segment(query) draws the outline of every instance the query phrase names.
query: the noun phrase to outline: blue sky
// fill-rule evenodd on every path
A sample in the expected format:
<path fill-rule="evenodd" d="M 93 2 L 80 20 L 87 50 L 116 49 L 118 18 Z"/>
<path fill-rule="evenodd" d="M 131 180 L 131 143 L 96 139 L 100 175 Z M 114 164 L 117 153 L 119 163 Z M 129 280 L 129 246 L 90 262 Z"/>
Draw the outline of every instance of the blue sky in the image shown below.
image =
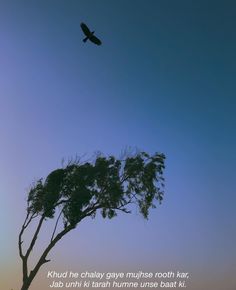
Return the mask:
<path fill-rule="evenodd" d="M 39 290 L 42 284 L 46 287 L 45 274 L 47 269 L 69 267 L 74 270 L 92 267 L 105 270 L 145 268 L 162 270 L 173 268 L 191 271 L 192 277 L 187 289 L 218 289 L 233 290 L 236 284 L 233 270 L 235 266 L 235 190 L 235 123 L 235 91 L 236 43 L 234 30 L 236 26 L 234 1 L 78 1 L 11 1 L 0 2 L 0 32 L 1 36 L 0 55 L 0 131 L 1 137 L 0 154 L 1 194 L 3 198 L 0 229 L 3 233 L 1 252 L 4 277 L 1 282 L 5 288 L 20 288 L 20 265 L 17 253 L 17 234 L 24 216 L 26 193 L 33 180 L 47 175 L 52 170 L 61 166 L 61 159 L 86 153 L 89 157 L 96 150 L 119 156 L 121 151 L 129 145 L 150 152 L 160 151 L 166 154 L 166 193 L 163 205 L 151 212 L 149 221 L 145 222 L 135 213 L 131 216 L 120 216 L 111 221 L 97 220 L 83 222 L 81 227 L 59 244 L 52 254 L 53 262 L 42 270 L 31 290 Z M 83 35 L 79 26 L 83 20 L 104 43 L 99 47 L 82 41 Z M 13 272 L 16 278 L 14 282 L 10 278 Z M 48 236 L 44 233 L 42 243 Z M 77 255 L 72 249 L 78 249 Z M 9 211 L 13 212 L 9 219 Z"/>

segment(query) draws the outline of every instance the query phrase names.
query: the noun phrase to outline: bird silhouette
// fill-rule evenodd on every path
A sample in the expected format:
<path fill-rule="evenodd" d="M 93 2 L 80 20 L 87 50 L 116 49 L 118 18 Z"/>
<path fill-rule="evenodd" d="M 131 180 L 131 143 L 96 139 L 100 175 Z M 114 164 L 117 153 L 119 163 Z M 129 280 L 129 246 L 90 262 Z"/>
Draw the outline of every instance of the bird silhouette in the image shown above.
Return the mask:
<path fill-rule="evenodd" d="M 86 37 L 83 40 L 83 42 L 85 42 L 89 39 L 92 42 L 97 45 L 101 45 L 102 44 L 101 40 L 97 38 L 94 34 L 95 31 L 90 31 L 90 30 L 86 24 L 82 23 L 81 22 L 81 26 L 80 24 L 82 30 Z"/>

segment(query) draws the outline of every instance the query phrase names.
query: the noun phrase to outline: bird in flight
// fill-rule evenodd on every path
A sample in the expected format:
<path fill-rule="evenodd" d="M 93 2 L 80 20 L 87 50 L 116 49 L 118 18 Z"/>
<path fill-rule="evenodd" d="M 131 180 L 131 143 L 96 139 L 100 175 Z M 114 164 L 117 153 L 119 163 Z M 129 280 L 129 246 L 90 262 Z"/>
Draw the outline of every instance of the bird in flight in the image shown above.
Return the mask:
<path fill-rule="evenodd" d="M 102 44 L 101 40 L 97 38 L 94 34 L 95 31 L 90 31 L 90 30 L 86 24 L 82 23 L 81 22 L 81 26 L 80 24 L 82 30 L 86 37 L 83 40 L 83 42 L 86 42 L 89 38 L 89 40 L 97 45 L 101 45 Z"/>

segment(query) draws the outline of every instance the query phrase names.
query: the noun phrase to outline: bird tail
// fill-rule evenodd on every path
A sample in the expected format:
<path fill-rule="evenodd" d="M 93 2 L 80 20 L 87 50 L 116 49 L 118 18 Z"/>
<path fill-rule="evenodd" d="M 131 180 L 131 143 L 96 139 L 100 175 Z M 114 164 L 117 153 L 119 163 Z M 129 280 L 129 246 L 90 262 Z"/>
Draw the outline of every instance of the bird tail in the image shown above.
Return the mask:
<path fill-rule="evenodd" d="M 83 42 L 86 42 L 88 39 L 88 37 L 87 37 L 83 39 Z"/>

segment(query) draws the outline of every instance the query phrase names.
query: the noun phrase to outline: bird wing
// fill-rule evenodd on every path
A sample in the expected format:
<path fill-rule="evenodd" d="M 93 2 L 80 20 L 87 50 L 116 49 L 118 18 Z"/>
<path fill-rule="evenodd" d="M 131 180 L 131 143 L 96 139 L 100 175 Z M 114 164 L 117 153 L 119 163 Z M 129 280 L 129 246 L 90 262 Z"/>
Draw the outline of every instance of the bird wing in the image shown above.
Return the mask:
<path fill-rule="evenodd" d="M 102 43 L 101 40 L 96 37 L 96 36 L 93 35 L 89 37 L 90 41 L 91 41 L 96 44 L 99 45 L 103 44 Z"/>
<path fill-rule="evenodd" d="M 80 25 L 82 30 L 86 36 L 89 36 L 91 33 L 89 29 L 86 24 L 82 23 Z"/>

